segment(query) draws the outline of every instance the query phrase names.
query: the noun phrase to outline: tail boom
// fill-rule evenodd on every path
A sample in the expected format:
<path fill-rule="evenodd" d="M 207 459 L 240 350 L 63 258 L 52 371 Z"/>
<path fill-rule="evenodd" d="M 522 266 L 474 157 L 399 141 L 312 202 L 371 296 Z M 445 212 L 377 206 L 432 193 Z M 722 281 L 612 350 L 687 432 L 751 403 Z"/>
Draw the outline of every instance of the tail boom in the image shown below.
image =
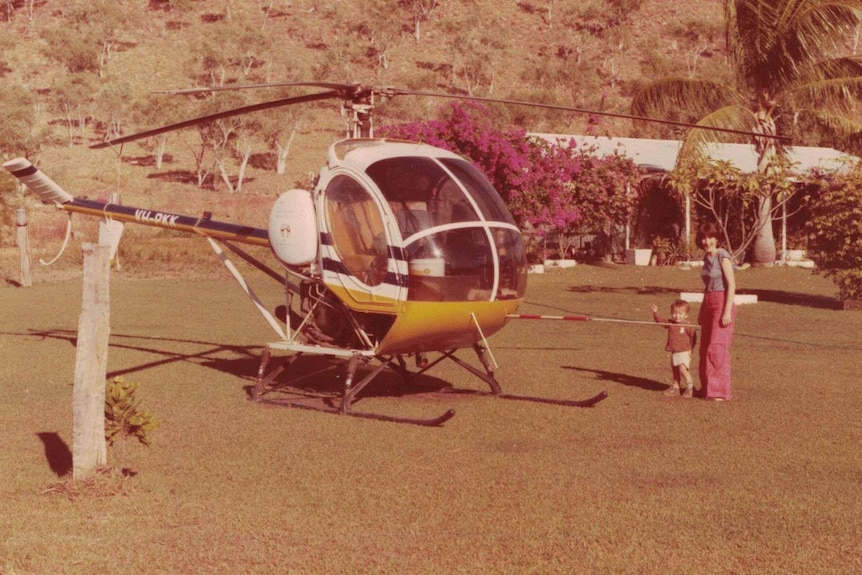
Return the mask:
<path fill-rule="evenodd" d="M 72 196 L 26 159 L 17 158 L 4 163 L 2 166 L 47 204 L 54 204 L 65 211 L 130 223 L 134 223 L 192 233 L 221 240 L 226 240 L 262 246 L 270 246 L 267 229 L 210 220 L 208 215 L 197 217 L 138 208 Z"/>

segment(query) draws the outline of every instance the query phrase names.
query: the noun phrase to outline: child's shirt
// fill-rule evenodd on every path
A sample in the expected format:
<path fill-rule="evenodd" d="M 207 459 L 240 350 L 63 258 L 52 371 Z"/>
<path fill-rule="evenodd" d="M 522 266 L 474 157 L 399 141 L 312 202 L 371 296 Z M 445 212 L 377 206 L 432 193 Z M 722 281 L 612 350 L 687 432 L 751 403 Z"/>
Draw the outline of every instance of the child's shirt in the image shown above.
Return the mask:
<path fill-rule="evenodd" d="M 655 319 L 657 323 L 672 325 L 662 325 L 668 330 L 668 336 L 665 350 L 674 353 L 693 350 L 697 339 L 697 333 L 695 328 L 676 324 L 675 320 L 665 320 L 661 315 L 656 315 Z"/>

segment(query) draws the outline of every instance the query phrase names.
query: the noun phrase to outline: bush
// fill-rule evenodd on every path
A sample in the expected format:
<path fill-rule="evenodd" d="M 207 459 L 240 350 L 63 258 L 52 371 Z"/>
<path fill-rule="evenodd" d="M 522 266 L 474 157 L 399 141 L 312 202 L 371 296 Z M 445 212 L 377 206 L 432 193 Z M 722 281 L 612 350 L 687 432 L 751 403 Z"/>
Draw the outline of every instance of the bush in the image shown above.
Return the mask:
<path fill-rule="evenodd" d="M 821 272 L 833 278 L 839 289 L 840 300 L 862 299 L 862 167 L 857 165 L 846 174 L 826 173 L 813 173 L 814 180 L 820 185 L 810 198 L 811 218 L 807 225 L 808 235 L 808 254 L 816 263 Z"/>
<path fill-rule="evenodd" d="M 105 423 L 106 441 L 110 447 L 120 438 L 123 442 L 130 438 L 136 439 L 145 446 L 149 446 L 151 442 L 150 433 L 158 428 L 159 424 L 150 410 L 142 408 L 136 394 L 139 384 L 135 382 L 127 382 L 120 376 L 114 378 L 106 384 Z"/>

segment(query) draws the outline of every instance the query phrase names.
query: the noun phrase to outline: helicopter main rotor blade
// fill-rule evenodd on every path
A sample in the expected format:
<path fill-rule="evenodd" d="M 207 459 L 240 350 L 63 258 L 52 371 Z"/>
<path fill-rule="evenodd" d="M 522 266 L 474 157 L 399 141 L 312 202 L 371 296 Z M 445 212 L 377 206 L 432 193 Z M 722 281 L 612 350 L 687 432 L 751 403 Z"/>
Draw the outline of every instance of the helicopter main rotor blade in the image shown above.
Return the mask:
<path fill-rule="evenodd" d="M 597 111 L 593 110 L 557 105 L 536 103 L 525 101 L 490 98 L 473 96 L 455 95 L 440 93 L 389 89 L 392 95 L 410 95 L 465 100 L 523 106 L 604 116 L 684 127 L 700 129 L 753 137 L 759 137 L 787 141 L 792 140 L 787 136 L 764 134 L 741 130 L 709 126 L 703 126 L 693 123 L 662 119 L 618 113 Z"/>
<path fill-rule="evenodd" d="M 281 99 L 229 110 L 205 116 L 122 137 L 109 140 L 89 146 L 93 149 L 100 149 L 165 133 L 221 119 L 262 110 L 295 104 L 342 97 L 342 93 L 338 91 L 329 91 Z"/>
<path fill-rule="evenodd" d="M 345 92 L 351 92 L 362 87 L 356 84 L 321 82 L 279 82 L 277 83 L 243 84 L 214 87 L 202 87 L 171 90 L 164 90 L 156 91 L 155 93 L 171 95 L 179 95 L 196 94 L 229 91 L 237 91 L 249 89 L 275 88 L 284 87 L 312 87 L 323 88 Z"/>

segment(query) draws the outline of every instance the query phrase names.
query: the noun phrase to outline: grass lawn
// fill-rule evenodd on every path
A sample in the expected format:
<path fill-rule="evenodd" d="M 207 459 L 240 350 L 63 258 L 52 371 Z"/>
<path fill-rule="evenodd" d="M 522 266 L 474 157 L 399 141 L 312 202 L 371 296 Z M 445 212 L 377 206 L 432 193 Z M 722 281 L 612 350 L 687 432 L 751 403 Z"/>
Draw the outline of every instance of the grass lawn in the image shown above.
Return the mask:
<path fill-rule="evenodd" d="M 0 373 L 0 573 L 5 575 L 149 573 L 310 574 L 833 573 L 862 572 L 862 398 L 855 388 L 862 363 L 862 313 L 838 311 L 832 282 L 802 269 L 744 270 L 737 275 L 741 292 L 758 294 L 759 303 L 740 307 L 733 350 L 734 400 L 725 404 L 663 397 L 670 373 L 663 330 L 657 326 L 606 322 L 515 321 L 491 339 L 499 381 L 507 393 L 578 399 L 606 390 L 609 398 L 589 409 L 510 401 L 468 394 L 371 392 L 356 408 L 431 417 L 453 407 L 458 414 L 441 428 L 425 428 L 253 404 L 245 400 L 244 387 L 253 382 L 261 346 L 273 336 L 231 279 L 133 279 L 115 273 L 111 292 L 112 328 L 108 373 L 140 382 L 139 396 L 162 423 L 150 448 L 129 444 L 121 463 L 137 472 L 132 478 L 100 477 L 88 483 L 70 481 L 72 433 L 71 400 L 81 279 L 1 288 Z M 698 272 L 666 268 L 580 266 L 532 277 L 523 312 L 650 321 L 649 305 L 656 303 L 665 313 L 680 291 L 701 291 Z M 485 390 L 484 384 L 448 361 L 422 377 L 430 384 Z M 278 286 L 270 281 L 257 290 L 272 306 L 278 303 Z M 119 466 L 120 454 L 111 450 L 108 463 Z"/>

